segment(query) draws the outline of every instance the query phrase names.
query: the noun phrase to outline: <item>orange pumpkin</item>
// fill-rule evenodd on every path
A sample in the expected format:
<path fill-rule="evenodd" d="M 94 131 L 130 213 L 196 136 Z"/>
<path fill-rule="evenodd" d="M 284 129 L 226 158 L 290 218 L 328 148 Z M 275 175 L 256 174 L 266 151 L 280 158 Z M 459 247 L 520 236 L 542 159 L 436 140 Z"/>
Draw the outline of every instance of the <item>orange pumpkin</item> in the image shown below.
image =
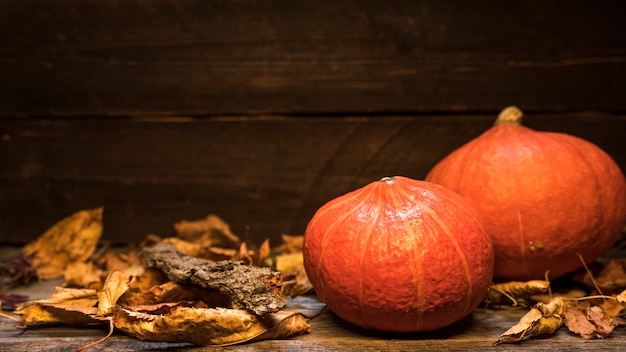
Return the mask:
<path fill-rule="evenodd" d="M 306 272 L 318 296 L 340 317 L 363 328 L 396 332 L 425 331 L 444 327 L 468 315 L 481 302 L 491 281 L 493 268 L 493 251 L 491 240 L 469 205 L 456 193 L 434 184 L 402 177 L 387 177 L 332 200 L 321 207 L 310 221 L 305 231 L 303 253 Z"/>
<path fill-rule="evenodd" d="M 513 106 L 502 111 L 494 126 L 478 137 L 459 148 L 439 162 L 427 175 L 426 180 L 445 186 L 459 193 L 474 205 L 482 222 L 493 240 L 495 257 L 494 279 L 498 281 L 542 279 L 548 271 L 550 278 L 555 278 L 580 268 L 582 264 L 579 254 L 589 263 L 606 252 L 614 244 L 626 219 L 626 181 L 618 165 L 601 149 L 588 141 L 567 134 L 535 131 L 521 125 L 522 112 Z"/>

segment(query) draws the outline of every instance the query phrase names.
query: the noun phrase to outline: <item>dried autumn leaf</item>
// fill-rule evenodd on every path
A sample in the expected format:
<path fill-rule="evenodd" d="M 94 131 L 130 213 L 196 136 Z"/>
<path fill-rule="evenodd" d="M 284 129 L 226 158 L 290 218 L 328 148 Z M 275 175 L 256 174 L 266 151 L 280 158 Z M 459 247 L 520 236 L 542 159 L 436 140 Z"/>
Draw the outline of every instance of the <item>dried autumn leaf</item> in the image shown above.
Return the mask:
<path fill-rule="evenodd" d="M 33 258 L 32 263 L 39 279 L 55 279 L 63 276 L 65 269 L 69 263 L 87 260 L 94 251 L 102 233 L 102 218 L 103 208 L 99 208 L 79 211 L 63 219 L 56 223 L 37 239 L 24 246 L 22 250 L 25 255 Z"/>
<path fill-rule="evenodd" d="M 592 290 L 600 289 L 602 293 L 607 294 L 617 293 L 626 289 L 626 258 L 614 258 L 601 263 L 597 263 L 592 269 L 592 273 L 581 272 L 574 277 L 574 280 L 582 283 L 588 286 Z"/>
<path fill-rule="evenodd" d="M 176 342 L 185 342 L 200 345 L 231 345 L 259 339 L 292 337 L 309 331 L 310 326 L 301 314 L 293 313 L 273 313 L 261 318 L 243 310 L 220 308 L 198 308 L 179 306 L 175 306 L 169 312 L 160 314 L 152 314 L 134 311 L 126 308 L 118 307 L 114 315 L 113 320 L 115 327 L 142 340 Z"/>
<path fill-rule="evenodd" d="M 96 307 L 98 300 L 98 295 L 96 291 L 91 289 L 79 289 L 56 287 L 50 298 L 26 302 L 18 307 L 14 313 L 21 316 L 23 323 L 29 325 L 53 323 L 76 324 L 85 324 L 97 322 L 93 317 L 98 311 Z"/>
<path fill-rule="evenodd" d="M 303 245 L 304 235 L 293 235 L 283 234 L 282 236 L 283 244 L 279 250 L 283 253 L 295 253 L 303 251 Z"/>
<path fill-rule="evenodd" d="M 547 304 L 541 302 L 537 303 L 534 307 L 521 318 L 519 322 L 504 333 L 500 335 L 499 339 L 492 344 L 497 345 L 504 343 L 515 343 L 521 341 L 527 337 L 534 337 L 552 334 L 558 330 L 563 324 L 563 317 L 564 303 L 561 297 L 555 297 L 552 301 Z"/>
<path fill-rule="evenodd" d="M 202 301 L 206 307 L 226 307 L 230 305 L 228 296 L 223 294 L 218 291 L 210 290 L 201 287 L 190 285 L 180 285 L 170 281 L 156 286 L 144 292 L 128 293 L 118 300 L 118 304 L 127 307 L 134 307 L 146 305 L 153 305 L 171 302 L 194 301 Z"/>
<path fill-rule="evenodd" d="M 169 280 L 165 274 L 160 270 L 152 268 L 144 268 L 143 272 L 137 276 L 135 278 L 130 284 L 130 288 L 142 292 L 147 291 L 151 289 L 152 287 L 160 285 L 168 281 Z"/>
<path fill-rule="evenodd" d="M 309 293 L 313 291 L 313 287 L 309 280 L 304 267 L 303 267 L 293 275 L 287 276 L 284 285 L 283 290 L 284 294 L 293 298 Z"/>
<path fill-rule="evenodd" d="M 582 308 L 577 305 L 567 305 L 564 310 L 564 314 L 565 324 L 570 331 L 581 336 L 583 338 L 587 339 L 592 338 L 596 328 L 594 324 L 590 322 L 586 315 L 584 310 L 586 307 Z"/>
<path fill-rule="evenodd" d="M 303 256 L 303 252 L 296 252 L 292 253 L 277 255 L 275 259 L 275 267 L 277 271 L 284 273 L 295 273 L 299 271 L 304 267 Z"/>
<path fill-rule="evenodd" d="M 618 325 L 624 323 L 621 318 L 608 315 L 600 306 L 595 306 L 588 304 L 573 304 L 566 306 L 564 312 L 565 324 L 570 331 L 579 335 L 584 339 L 598 339 L 608 337 Z"/>
<path fill-rule="evenodd" d="M 184 220 L 173 225 L 178 237 L 186 241 L 199 244 L 202 246 L 207 247 L 238 248 L 241 242 L 240 238 L 231 232 L 230 225 L 223 220 L 218 216 L 214 214 L 209 214 L 206 218 L 197 220 L 190 221 Z"/>
<path fill-rule="evenodd" d="M 107 252 L 98 262 L 101 265 L 105 266 L 107 272 L 117 271 L 121 271 L 133 274 L 134 275 L 140 275 L 143 270 L 139 270 L 138 268 L 142 267 L 141 261 L 141 257 L 139 252 L 132 249 L 131 251 L 124 253 L 112 251 Z"/>
<path fill-rule="evenodd" d="M 98 310 L 100 315 L 106 315 L 111 309 L 115 307 L 119 298 L 129 289 L 129 285 L 133 278 L 133 276 L 120 271 L 115 271 L 110 273 L 104 283 L 102 290 L 98 292 Z"/>
<path fill-rule="evenodd" d="M 489 288 L 484 300 L 486 304 L 498 304 L 509 303 L 514 306 L 517 305 L 520 300 L 525 300 L 534 295 L 541 294 L 547 292 L 550 286 L 549 281 L 539 280 L 530 280 L 532 281 L 522 282 L 515 281 L 502 283 L 492 284 Z"/>
<path fill-rule="evenodd" d="M 63 287 L 86 288 L 98 290 L 102 287 L 102 277 L 105 273 L 91 262 L 72 262 L 74 263 L 69 263 L 64 273 L 64 280 Z"/>
<path fill-rule="evenodd" d="M 620 324 L 622 324 L 625 322 L 620 318 L 616 317 L 612 317 L 606 314 L 603 309 L 599 306 L 591 306 L 586 309 L 588 319 L 596 326 L 595 335 L 596 338 L 602 338 L 606 337 L 612 333 L 615 328 Z"/>
<path fill-rule="evenodd" d="M 598 306 L 602 308 L 602 309 L 608 316 L 615 317 L 619 316 L 622 311 L 624 308 L 624 302 L 620 302 L 619 300 L 619 296 L 615 296 L 615 299 L 607 299 L 605 300 Z"/>
<path fill-rule="evenodd" d="M 13 287 L 27 284 L 37 279 L 37 275 L 32 263 L 32 258 L 28 256 L 24 256 L 22 257 L 14 258 L 5 262 L 0 265 L 0 288 Z"/>

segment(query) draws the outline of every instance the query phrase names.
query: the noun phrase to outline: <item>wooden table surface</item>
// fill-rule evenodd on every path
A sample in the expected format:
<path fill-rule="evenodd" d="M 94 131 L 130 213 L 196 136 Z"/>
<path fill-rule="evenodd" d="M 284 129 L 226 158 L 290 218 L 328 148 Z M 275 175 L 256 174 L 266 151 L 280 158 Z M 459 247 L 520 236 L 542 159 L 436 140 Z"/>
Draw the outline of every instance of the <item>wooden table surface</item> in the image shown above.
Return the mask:
<path fill-rule="evenodd" d="M 427 333 L 396 334 L 368 331 L 357 328 L 342 321 L 328 309 L 310 321 L 311 328 L 308 334 L 285 340 L 268 340 L 225 347 L 208 346 L 200 347 L 187 344 L 154 342 L 147 342 L 116 332 L 106 341 L 87 351 L 287 351 L 409 351 L 424 350 L 447 351 L 510 351 L 583 350 L 590 351 L 613 350 L 622 350 L 626 344 L 626 328 L 618 327 L 609 338 L 601 340 L 584 340 L 562 328 L 554 335 L 546 338 L 527 340 L 518 344 L 491 345 L 499 335 L 518 322 L 519 318 L 527 312 L 527 308 L 516 308 L 498 309 L 479 307 L 471 315 L 447 328 Z M 30 328 L 25 331 L 16 328 L 16 323 L 4 318 L 0 320 L 0 351 L 72 351 L 97 340 L 106 335 L 106 329 L 101 327 L 74 327 L 62 326 Z M 47 297 L 58 282 L 50 281 L 19 288 L 13 292 L 31 295 L 32 299 Z"/>

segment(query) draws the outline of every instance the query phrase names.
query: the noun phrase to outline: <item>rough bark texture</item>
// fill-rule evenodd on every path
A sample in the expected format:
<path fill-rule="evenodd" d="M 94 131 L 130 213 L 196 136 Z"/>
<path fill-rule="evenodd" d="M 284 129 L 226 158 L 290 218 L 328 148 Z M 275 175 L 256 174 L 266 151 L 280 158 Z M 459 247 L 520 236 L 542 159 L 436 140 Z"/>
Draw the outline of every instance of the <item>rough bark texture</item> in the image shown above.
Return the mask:
<path fill-rule="evenodd" d="M 229 297 L 232 309 L 244 309 L 252 313 L 259 315 L 277 311 L 286 305 L 281 291 L 282 278 L 280 273 L 274 272 L 267 268 L 249 266 L 242 263 L 228 260 L 216 262 L 189 256 L 169 244 L 158 244 L 151 247 L 145 248 L 142 253 L 147 265 L 161 270 L 167 275 L 169 279 L 179 284 L 190 284 L 217 291 Z"/>

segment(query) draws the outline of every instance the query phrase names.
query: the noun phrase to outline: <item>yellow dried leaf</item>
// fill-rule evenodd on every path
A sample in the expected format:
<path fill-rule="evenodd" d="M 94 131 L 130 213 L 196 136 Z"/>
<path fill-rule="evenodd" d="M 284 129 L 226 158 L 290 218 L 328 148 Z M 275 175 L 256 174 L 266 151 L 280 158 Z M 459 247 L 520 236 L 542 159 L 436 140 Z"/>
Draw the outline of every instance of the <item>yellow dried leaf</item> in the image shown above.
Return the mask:
<path fill-rule="evenodd" d="M 489 288 L 488 292 L 484 300 L 486 304 L 499 304 L 508 303 L 514 305 L 514 306 L 518 304 L 520 300 L 525 300 L 534 295 L 544 293 L 548 291 L 550 284 L 548 281 L 540 280 L 530 280 L 532 281 L 522 282 L 515 281 L 502 283 L 492 284 Z"/>
<path fill-rule="evenodd" d="M 79 211 L 59 221 L 51 227 L 37 239 L 24 246 L 22 250 L 25 255 L 33 258 L 33 265 L 39 279 L 55 279 L 63 276 L 65 269 L 69 263 L 87 260 L 93 253 L 102 233 L 102 218 L 103 208 Z"/>
<path fill-rule="evenodd" d="M 14 314 L 20 315 L 23 322 L 27 325 L 53 323 L 76 324 L 83 324 L 92 323 L 96 321 L 93 317 L 97 312 L 96 304 L 98 300 L 96 291 L 91 289 L 77 289 L 56 287 L 52 295 L 46 299 L 27 302 L 21 305 L 15 310 Z"/>
<path fill-rule="evenodd" d="M 273 313 L 260 320 L 258 317 L 243 310 L 220 308 L 199 308 L 176 306 L 166 313 L 162 314 L 151 314 L 118 307 L 114 315 L 113 320 L 115 327 L 142 340 L 176 342 L 185 342 L 200 345 L 230 345 L 265 338 L 282 338 L 294 336 L 308 332 L 310 327 L 306 320 L 301 314 L 293 313 Z"/>
<path fill-rule="evenodd" d="M 105 254 L 106 255 L 97 262 L 106 267 L 107 272 L 118 271 L 122 271 L 135 274 L 137 267 L 142 266 L 141 261 L 141 257 L 138 251 L 132 250 L 127 253 L 123 253 L 110 251 Z"/>
<path fill-rule="evenodd" d="M 129 285 L 133 278 L 133 276 L 120 271 L 114 271 L 109 274 L 104 283 L 103 288 L 98 294 L 98 310 L 100 315 L 106 315 L 111 309 L 115 307 L 118 300 L 129 289 Z"/>
<path fill-rule="evenodd" d="M 68 265 L 64 273 L 64 280 L 63 287 L 87 288 L 97 290 L 99 290 L 102 286 L 102 275 L 104 275 L 103 271 L 95 266 L 92 262 L 73 262 Z"/>
<path fill-rule="evenodd" d="M 518 342 L 529 336 L 539 336 L 548 334 L 552 334 L 563 325 L 563 317 L 564 303 L 561 297 L 555 297 L 552 301 L 547 304 L 540 302 L 535 305 L 532 309 L 521 318 L 519 322 L 504 333 L 492 344 L 496 345 L 504 343 L 513 343 Z"/>
<path fill-rule="evenodd" d="M 275 266 L 276 270 L 282 273 L 295 273 L 299 271 L 304 267 L 303 260 L 303 252 L 296 252 L 294 253 L 289 253 L 277 255 L 275 259 Z"/>

